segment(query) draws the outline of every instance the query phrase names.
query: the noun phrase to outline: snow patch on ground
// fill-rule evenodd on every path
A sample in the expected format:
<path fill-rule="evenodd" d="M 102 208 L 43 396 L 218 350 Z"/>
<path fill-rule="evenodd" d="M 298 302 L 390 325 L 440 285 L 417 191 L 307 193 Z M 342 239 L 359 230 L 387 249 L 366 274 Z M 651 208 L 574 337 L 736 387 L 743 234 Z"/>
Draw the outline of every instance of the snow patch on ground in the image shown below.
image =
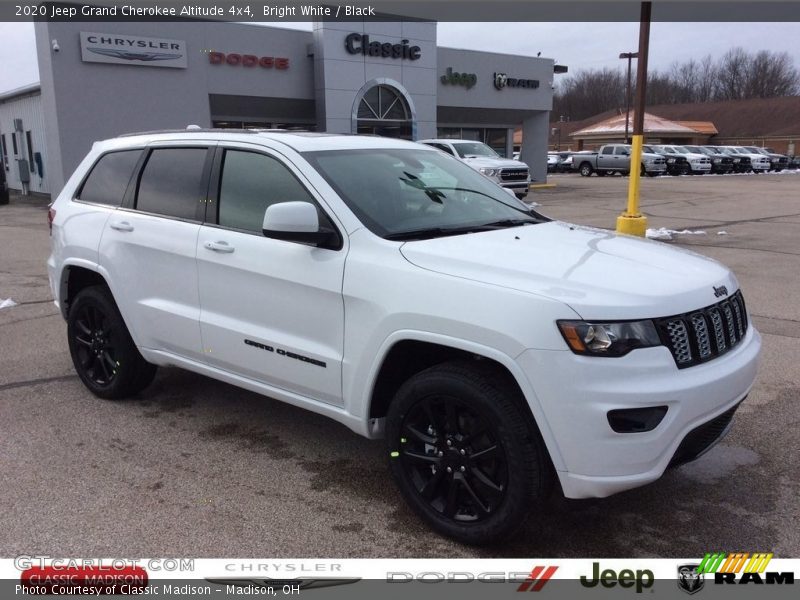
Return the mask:
<path fill-rule="evenodd" d="M 726 231 L 719 231 L 718 230 L 717 235 L 728 235 L 728 232 Z"/>
<path fill-rule="evenodd" d="M 18 305 L 18 303 L 14 301 L 10 298 L 0 301 L 0 309 L 9 308 L 13 307 Z"/>
<path fill-rule="evenodd" d="M 680 231 L 663 228 L 656 229 L 648 228 L 646 231 L 646 236 L 648 239 L 661 240 L 672 240 L 674 235 L 706 235 L 706 231 L 698 231 L 684 230 Z"/>

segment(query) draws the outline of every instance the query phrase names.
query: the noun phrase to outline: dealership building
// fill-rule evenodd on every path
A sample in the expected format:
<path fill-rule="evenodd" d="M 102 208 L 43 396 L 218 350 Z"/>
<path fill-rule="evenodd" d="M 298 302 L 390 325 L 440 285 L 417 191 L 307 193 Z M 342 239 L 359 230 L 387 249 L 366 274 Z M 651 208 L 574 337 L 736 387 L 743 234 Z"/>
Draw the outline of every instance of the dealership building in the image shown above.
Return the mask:
<path fill-rule="evenodd" d="M 26 113 L 16 117 L 15 95 L 2 107 L 7 118 L 0 122 L 0 135 L 19 137 L 20 143 L 3 148 L 9 181 L 14 188 L 21 168 L 42 173 L 45 181 L 30 189 L 57 193 L 94 141 L 130 132 L 182 128 L 192 124 L 207 127 L 303 129 L 346 134 L 375 134 L 416 140 L 437 137 L 482 140 L 504 156 L 511 156 L 514 130 L 523 127 L 525 143 L 520 158 L 530 165 L 533 180 L 543 181 L 546 176 L 546 154 L 554 68 L 551 59 L 438 47 L 436 23 L 401 20 L 378 22 L 314 22 L 312 31 L 206 21 L 162 22 L 37 22 L 35 28 L 40 80 L 39 89 L 27 89 L 20 100 L 39 106 L 42 118 Z M 32 167 L 28 159 L 39 153 Z"/>

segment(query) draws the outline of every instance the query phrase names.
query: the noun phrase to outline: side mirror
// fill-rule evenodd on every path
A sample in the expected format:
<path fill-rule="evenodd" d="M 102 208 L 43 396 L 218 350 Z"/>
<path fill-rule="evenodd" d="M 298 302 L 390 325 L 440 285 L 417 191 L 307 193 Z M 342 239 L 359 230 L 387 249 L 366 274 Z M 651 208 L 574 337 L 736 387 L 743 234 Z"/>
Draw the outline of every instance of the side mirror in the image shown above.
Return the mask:
<path fill-rule="evenodd" d="M 317 209 L 312 203 L 301 201 L 291 201 L 271 205 L 266 209 L 262 227 L 263 235 L 269 238 L 309 244 L 319 247 L 334 248 L 338 246 L 338 237 L 335 231 L 320 226 Z"/>

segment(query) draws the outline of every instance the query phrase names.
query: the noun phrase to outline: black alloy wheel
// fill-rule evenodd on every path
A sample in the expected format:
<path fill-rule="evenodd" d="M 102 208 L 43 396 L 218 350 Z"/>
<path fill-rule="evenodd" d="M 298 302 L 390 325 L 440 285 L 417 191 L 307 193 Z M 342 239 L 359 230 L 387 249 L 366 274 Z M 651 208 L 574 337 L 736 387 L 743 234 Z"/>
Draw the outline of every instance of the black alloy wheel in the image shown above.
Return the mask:
<path fill-rule="evenodd" d="M 434 366 L 413 376 L 401 386 L 389 408 L 386 420 L 386 438 L 390 469 L 399 489 L 410 506 L 435 530 L 461 542 L 472 544 L 483 544 L 507 538 L 520 531 L 526 518 L 542 504 L 551 491 L 554 473 L 541 437 L 522 395 L 510 376 L 480 361 L 455 361 Z"/>
<path fill-rule="evenodd" d="M 107 287 L 103 286 L 93 286 L 81 290 L 70 303 L 67 324 L 68 343 L 74 366 L 79 377 L 90 391 L 97 396 L 108 399 L 120 399 L 134 395 L 148 386 L 156 374 L 156 366 L 145 361 L 139 352 Z"/>
<path fill-rule="evenodd" d="M 496 431 L 473 409 L 453 396 L 429 396 L 420 400 L 405 416 L 401 426 L 400 463 L 419 494 L 436 512 L 454 521 L 469 522 L 484 520 L 501 506 L 508 486 L 508 464 Z"/>
<path fill-rule="evenodd" d="M 118 335 L 108 317 L 98 306 L 84 302 L 75 316 L 74 325 L 76 330 L 73 337 L 76 344 L 76 354 L 82 370 L 93 383 L 101 387 L 108 387 L 116 376 L 118 365 L 116 346 Z"/>

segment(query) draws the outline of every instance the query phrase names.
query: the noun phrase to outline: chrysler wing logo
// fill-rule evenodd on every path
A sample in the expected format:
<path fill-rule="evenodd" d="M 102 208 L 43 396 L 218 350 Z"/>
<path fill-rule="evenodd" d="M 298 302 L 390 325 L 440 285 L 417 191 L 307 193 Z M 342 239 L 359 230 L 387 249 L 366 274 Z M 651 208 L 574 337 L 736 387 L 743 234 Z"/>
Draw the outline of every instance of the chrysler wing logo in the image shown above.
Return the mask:
<path fill-rule="evenodd" d="M 310 579 L 305 578 L 297 579 L 275 579 L 265 578 L 261 579 L 239 578 L 223 578 L 219 579 L 213 578 L 205 578 L 207 582 L 228 586 L 234 586 L 238 588 L 277 588 L 285 586 L 296 586 L 301 590 L 330 587 L 357 583 L 362 578 L 344 578 Z"/>
<path fill-rule="evenodd" d="M 86 49 L 93 53 L 120 59 L 124 60 L 149 62 L 153 61 L 174 60 L 182 57 L 182 54 L 154 52 L 139 52 L 128 50 L 109 49 L 93 47 L 87 47 Z"/>
<path fill-rule="evenodd" d="M 717 287 L 716 286 L 712 286 L 714 290 L 714 295 L 718 298 L 723 296 L 727 296 L 729 292 L 728 291 L 725 285 Z"/>
<path fill-rule="evenodd" d="M 691 595 L 702 589 L 704 585 L 704 575 L 702 572 L 698 573 L 698 564 L 687 564 L 678 566 L 678 587 L 685 592 Z"/>
<path fill-rule="evenodd" d="M 498 90 L 506 87 L 508 80 L 508 75 L 504 73 L 500 73 L 494 72 L 494 85 Z"/>

